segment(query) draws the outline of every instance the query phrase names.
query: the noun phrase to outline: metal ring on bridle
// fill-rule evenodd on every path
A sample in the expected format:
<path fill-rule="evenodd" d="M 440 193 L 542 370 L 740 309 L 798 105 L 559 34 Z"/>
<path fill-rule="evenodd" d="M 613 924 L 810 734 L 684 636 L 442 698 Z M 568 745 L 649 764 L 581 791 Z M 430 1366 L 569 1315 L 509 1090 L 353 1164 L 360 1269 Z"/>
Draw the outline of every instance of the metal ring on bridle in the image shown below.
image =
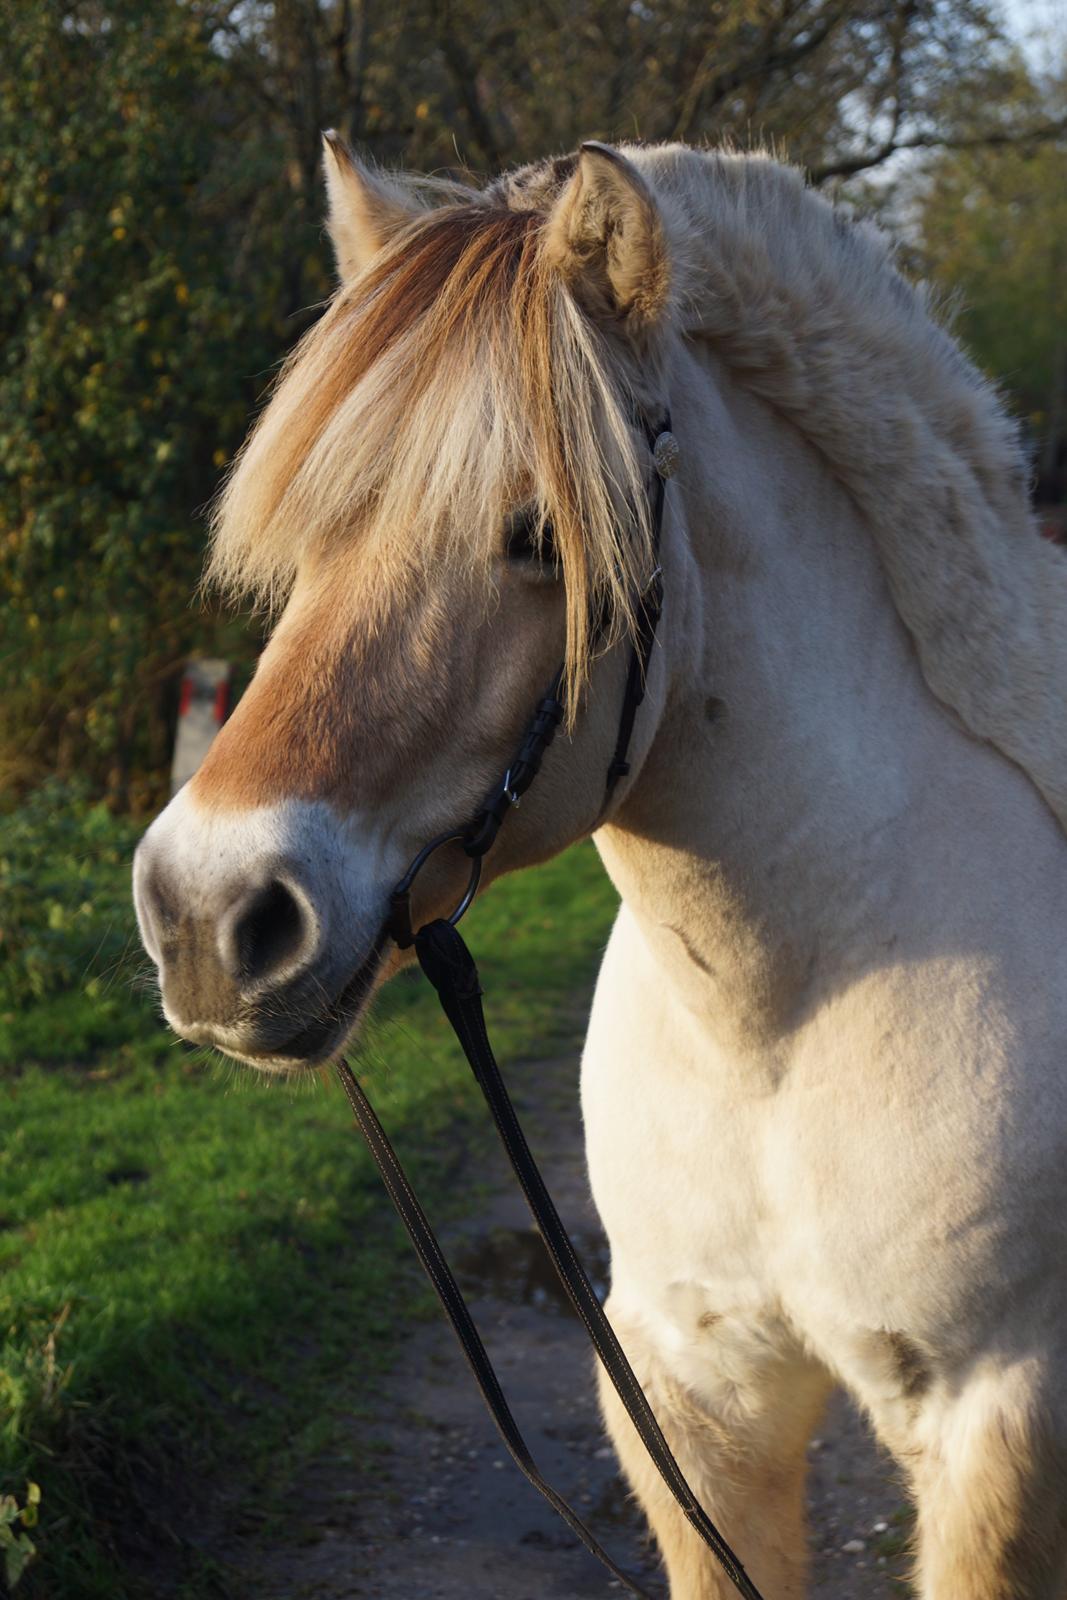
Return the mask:
<path fill-rule="evenodd" d="M 407 948 L 413 943 L 415 936 L 410 917 L 410 894 L 416 878 L 431 855 L 448 843 L 464 841 L 468 837 L 469 828 L 448 831 L 431 840 L 418 852 L 404 875 L 398 882 L 392 892 L 388 926 L 390 934 L 401 948 Z M 482 867 L 482 856 L 471 857 L 471 868 L 465 891 L 451 913 L 444 920 L 455 927 L 471 905 L 478 889 Z"/>

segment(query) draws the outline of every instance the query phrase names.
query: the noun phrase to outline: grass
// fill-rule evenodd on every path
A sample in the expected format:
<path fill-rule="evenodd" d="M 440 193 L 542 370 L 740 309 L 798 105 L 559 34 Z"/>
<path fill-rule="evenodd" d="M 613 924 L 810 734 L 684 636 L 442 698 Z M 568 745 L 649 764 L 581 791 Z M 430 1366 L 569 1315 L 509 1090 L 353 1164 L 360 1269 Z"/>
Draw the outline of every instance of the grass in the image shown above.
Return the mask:
<path fill-rule="evenodd" d="M 0 1490 L 24 1506 L 29 1481 L 40 1485 L 35 1558 L 18 1587 L 18 1600 L 122 1600 L 161 1592 L 160 1569 L 184 1578 L 162 1591 L 201 1596 L 227 1593 L 225 1574 L 200 1561 L 187 1535 L 220 1515 L 215 1490 L 239 1462 L 258 1493 L 292 1483 L 328 1433 L 334 1383 L 356 1371 L 365 1386 L 388 1366 L 405 1326 L 427 1303 L 338 1088 L 323 1078 L 282 1086 L 182 1047 L 157 1025 L 149 998 L 128 991 L 109 952 L 110 985 L 82 958 L 92 913 L 78 914 L 76 967 L 64 985 L 46 963 L 32 993 L 0 1017 Z M 520 1062 L 574 1043 L 573 994 L 593 971 L 612 916 L 613 896 L 591 848 L 585 845 L 540 869 L 502 882 L 472 913 L 466 926 L 485 983 L 490 1024 L 503 1061 Z M 428 986 L 415 976 L 399 978 L 382 998 L 359 1064 L 363 1082 L 431 1211 L 470 1202 L 480 1128 L 475 1089 Z M 92 880 L 109 915 L 125 917 L 125 864 L 96 851 Z M 109 926 L 100 941 L 110 951 L 129 931 Z"/>

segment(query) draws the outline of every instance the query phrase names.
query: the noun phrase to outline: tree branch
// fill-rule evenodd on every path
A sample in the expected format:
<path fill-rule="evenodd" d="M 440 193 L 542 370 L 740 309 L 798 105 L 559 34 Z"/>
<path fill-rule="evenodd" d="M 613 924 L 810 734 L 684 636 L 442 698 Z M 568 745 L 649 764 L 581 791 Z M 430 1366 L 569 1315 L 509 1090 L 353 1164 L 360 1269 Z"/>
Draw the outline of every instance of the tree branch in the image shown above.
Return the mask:
<path fill-rule="evenodd" d="M 673 138 L 686 139 L 693 120 L 703 101 L 710 98 L 712 105 L 717 104 L 753 78 L 766 77 L 790 71 L 823 45 L 839 25 L 855 10 L 850 0 L 828 11 L 821 23 L 798 42 L 794 39 L 791 45 L 761 51 L 727 71 L 714 76 L 709 70 L 715 48 L 714 43 L 706 52 L 690 85 L 677 120 Z"/>
<path fill-rule="evenodd" d="M 875 147 L 855 156 L 808 169 L 809 180 L 816 186 L 833 178 L 853 176 L 881 165 L 898 152 L 921 149 L 959 150 L 1004 147 L 1021 147 L 1029 144 L 1044 143 L 1067 135 L 1067 117 L 1025 129 L 997 129 L 971 135 L 955 136 L 930 130 L 922 131 L 902 139 L 892 137 Z"/>
<path fill-rule="evenodd" d="M 454 88 L 466 114 L 472 135 L 489 166 L 495 168 L 503 165 L 492 123 L 478 93 L 476 68 L 471 61 L 461 40 L 459 28 L 454 25 L 449 14 L 449 7 L 446 0 L 443 5 L 434 5 L 434 18 L 437 25 L 438 44 L 451 76 Z"/>

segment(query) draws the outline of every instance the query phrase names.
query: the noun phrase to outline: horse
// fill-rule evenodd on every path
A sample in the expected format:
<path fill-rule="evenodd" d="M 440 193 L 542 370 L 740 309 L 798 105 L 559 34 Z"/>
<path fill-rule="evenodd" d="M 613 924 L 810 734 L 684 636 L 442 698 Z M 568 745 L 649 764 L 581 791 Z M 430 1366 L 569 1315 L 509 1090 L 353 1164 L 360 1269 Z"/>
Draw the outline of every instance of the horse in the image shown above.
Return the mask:
<path fill-rule="evenodd" d="M 339 288 L 288 361 L 223 490 L 213 518 L 210 578 L 274 608 L 277 622 L 249 688 L 196 774 L 153 823 L 135 854 L 136 908 L 171 1027 L 269 1073 L 303 1072 L 346 1048 L 377 990 L 407 959 L 385 935 L 389 890 L 424 841 L 470 816 L 503 766 L 560 659 L 563 727 L 532 790 L 486 860 L 486 880 L 549 857 L 591 833 L 622 903 L 599 972 L 583 1056 L 581 1094 L 591 1189 L 611 1247 L 610 1317 L 687 1478 L 769 1600 L 796 1600 L 806 1591 L 805 1450 L 832 1387 L 844 1384 L 900 1466 L 916 1505 L 916 1585 L 923 1600 L 1062 1600 L 1067 1593 L 1067 729 L 1067 564 L 1034 530 L 1018 428 L 874 226 L 844 215 L 788 167 L 760 154 L 592 144 L 470 188 L 380 172 L 327 135 L 324 159 Z M 612 1392 L 601 1405 L 620 1462 L 657 1538 L 674 1600 L 724 1600 L 728 1583 L 661 1484 Z M 642 595 L 658 560 L 665 602 L 625 774 L 604 808 L 604 784 Z M 654 549 L 647 423 L 669 413 L 680 454 Z M 420 922 L 453 905 L 468 862 L 439 850 L 416 886 Z"/>

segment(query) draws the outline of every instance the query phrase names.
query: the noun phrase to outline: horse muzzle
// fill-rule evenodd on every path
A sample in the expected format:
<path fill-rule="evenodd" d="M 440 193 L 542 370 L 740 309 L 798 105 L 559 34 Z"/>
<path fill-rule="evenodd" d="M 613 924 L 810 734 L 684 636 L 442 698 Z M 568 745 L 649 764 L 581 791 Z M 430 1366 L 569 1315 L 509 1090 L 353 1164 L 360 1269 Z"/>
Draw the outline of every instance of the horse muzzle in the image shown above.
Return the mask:
<path fill-rule="evenodd" d="M 158 971 L 164 1015 L 175 1031 L 193 1043 L 211 1046 L 266 1070 L 290 1070 L 328 1060 L 344 1045 L 378 982 L 386 944 L 381 874 L 371 866 L 366 847 L 355 848 L 336 818 L 321 807 L 297 802 L 231 818 L 201 811 L 181 792 L 151 827 L 136 852 L 133 893 L 143 942 Z"/>

